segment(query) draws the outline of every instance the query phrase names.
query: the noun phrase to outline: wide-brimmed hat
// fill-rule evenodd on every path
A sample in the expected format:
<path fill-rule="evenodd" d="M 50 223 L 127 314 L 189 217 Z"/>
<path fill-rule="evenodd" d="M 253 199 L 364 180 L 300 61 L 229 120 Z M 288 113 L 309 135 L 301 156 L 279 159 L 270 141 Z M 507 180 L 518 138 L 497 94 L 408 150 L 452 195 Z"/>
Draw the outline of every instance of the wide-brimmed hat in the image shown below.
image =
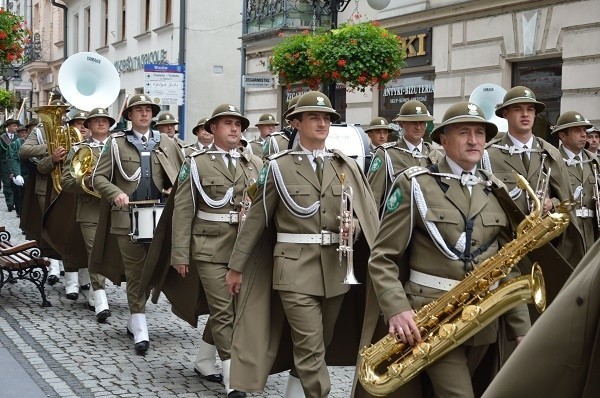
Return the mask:
<path fill-rule="evenodd" d="M 484 113 L 478 105 L 467 101 L 462 101 L 450 107 L 445 113 L 441 124 L 434 129 L 431 134 L 431 139 L 438 144 L 440 143 L 439 135 L 443 132 L 445 127 L 452 124 L 463 123 L 480 123 L 484 125 L 486 130 L 486 141 L 490 140 L 497 134 L 498 130 L 497 126 L 493 123 L 486 121 Z"/>
<path fill-rule="evenodd" d="M 152 109 L 152 116 L 155 117 L 160 111 L 160 106 L 154 103 L 149 96 L 142 94 L 137 94 L 128 99 L 127 106 L 123 112 L 123 116 L 126 120 L 130 120 L 128 117 L 128 111 L 133 107 L 139 105 L 150 105 Z"/>
<path fill-rule="evenodd" d="M 13 118 L 9 118 L 4 122 L 3 126 L 6 127 L 12 124 L 17 124 L 18 127 L 20 125 L 20 122 L 17 120 Z"/>
<path fill-rule="evenodd" d="M 536 97 L 532 90 L 524 86 L 516 86 L 507 91 L 504 97 L 503 103 L 497 105 L 495 112 L 496 116 L 503 118 L 503 109 L 509 106 L 514 104 L 525 103 L 529 103 L 534 104 L 536 110 L 536 114 L 541 113 L 545 108 L 545 104 L 536 100 Z"/>
<path fill-rule="evenodd" d="M 370 122 L 369 126 L 364 129 L 365 133 L 366 132 L 373 130 L 385 129 L 391 131 L 395 130 L 393 128 L 389 126 L 389 124 L 385 118 L 381 117 L 376 117 Z"/>
<path fill-rule="evenodd" d="M 586 133 L 589 134 L 595 133 L 600 134 L 600 129 L 597 127 L 594 126 L 586 130 Z"/>
<path fill-rule="evenodd" d="M 331 121 L 337 121 L 341 116 L 333 109 L 329 98 L 323 93 L 316 91 L 309 91 L 301 96 L 296 103 L 294 110 L 288 114 L 287 119 L 293 119 L 295 115 L 306 112 L 322 112 L 330 114 L 332 116 Z"/>
<path fill-rule="evenodd" d="M 287 120 L 289 120 L 288 116 L 295 108 L 297 102 L 301 95 L 298 95 L 294 97 L 289 101 L 288 102 L 286 111 L 283 114 L 283 118 Z"/>
<path fill-rule="evenodd" d="M 391 121 L 422 122 L 433 121 L 433 118 L 429 112 L 427 108 L 422 102 L 415 100 L 410 100 L 403 104 L 400 109 L 399 114 Z"/>
<path fill-rule="evenodd" d="M 40 122 L 39 123 L 39 119 L 35 118 L 33 118 L 26 122 L 25 127 L 36 126 L 38 126 Z"/>
<path fill-rule="evenodd" d="M 207 132 L 212 133 L 210 125 L 218 118 L 222 116 L 235 116 L 241 118 L 242 127 L 242 131 L 247 129 L 250 123 L 248 119 L 241 114 L 238 108 L 233 105 L 229 104 L 222 104 L 214 109 L 211 117 L 205 122 L 204 127 Z"/>
<path fill-rule="evenodd" d="M 552 134 L 554 134 L 572 127 L 584 126 L 587 129 L 594 126 L 580 113 L 576 111 L 567 111 L 559 116 L 556 124 L 552 130 Z"/>
<path fill-rule="evenodd" d="M 92 119 L 102 117 L 108 119 L 109 123 L 109 127 L 110 126 L 114 125 L 115 121 L 115 119 L 111 117 L 106 109 L 99 107 L 91 110 L 88 115 L 84 122 L 84 127 L 88 128 L 89 123 Z"/>
<path fill-rule="evenodd" d="M 68 115 L 69 121 L 80 120 L 85 121 L 88 117 L 88 112 L 83 111 L 78 109 L 73 109 Z"/>
<path fill-rule="evenodd" d="M 264 125 L 279 125 L 279 123 L 272 114 L 268 114 L 266 113 L 261 115 L 260 115 L 259 119 L 255 126 Z"/>
<path fill-rule="evenodd" d="M 160 115 L 159 116 L 155 126 L 166 125 L 170 125 L 179 124 L 178 120 L 170 113 L 169 112 L 165 112 Z"/>
<path fill-rule="evenodd" d="M 200 119 L 196 125 L 192 130 L 193 134 L 196 135 L 197 135 L 197 133 L 198 129 L 203 128 L 204 128 L 206 121 L 209 120 L 208 118 L 204 117 Z"/>

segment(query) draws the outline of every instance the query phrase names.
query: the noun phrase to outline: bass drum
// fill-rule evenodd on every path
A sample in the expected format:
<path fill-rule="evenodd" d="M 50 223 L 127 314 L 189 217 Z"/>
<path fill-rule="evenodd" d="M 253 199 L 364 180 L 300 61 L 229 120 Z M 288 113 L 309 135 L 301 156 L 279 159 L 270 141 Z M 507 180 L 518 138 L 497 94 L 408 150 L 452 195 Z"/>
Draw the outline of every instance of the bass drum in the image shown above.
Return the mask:
<path fill-rule="evenodd" d="M 346 155 L 356 160 L 361 170 L 365 173 L 369 168 L 371 159 L 370 146 L 370 141 L 367 135 L 359 124 L 354 125 L 342 124 L 332 124 L 325 145 L 327 149 L 338 149 Z M 288 148 L 292 148 L 296 146 L 298 138 L 297 134 L 292 135 L 293 142 L 290 142 Z"/>

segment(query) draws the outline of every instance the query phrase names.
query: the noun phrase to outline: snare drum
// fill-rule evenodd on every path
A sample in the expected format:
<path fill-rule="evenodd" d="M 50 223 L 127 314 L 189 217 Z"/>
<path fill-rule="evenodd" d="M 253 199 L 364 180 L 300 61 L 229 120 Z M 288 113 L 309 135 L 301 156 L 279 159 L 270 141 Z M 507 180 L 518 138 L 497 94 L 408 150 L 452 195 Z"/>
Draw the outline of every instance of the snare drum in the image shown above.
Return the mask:
<path fill-rule="evenodd" d="M 163 204 L 155 204 L 153 205 L 133 205 L 130 209 L 130 235 L 133 242 L 140 243 L 151 243 L 155 229 L 163 212 L 164 206 Z"/>

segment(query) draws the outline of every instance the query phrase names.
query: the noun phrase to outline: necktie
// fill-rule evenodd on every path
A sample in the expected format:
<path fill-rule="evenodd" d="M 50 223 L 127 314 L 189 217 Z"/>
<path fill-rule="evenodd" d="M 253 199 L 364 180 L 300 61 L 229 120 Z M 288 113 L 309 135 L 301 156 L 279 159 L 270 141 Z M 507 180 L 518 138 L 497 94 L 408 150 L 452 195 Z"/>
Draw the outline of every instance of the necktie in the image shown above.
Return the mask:
<path fill-rule="evenodd" d="M 322 184 L 323 170 L 323 158 L 321 157 L 315 157 L 314 160 L 316 164 L 316 167 L 315 171 L 320 184 Z"/>
<path fill-rule="evenodd" d="M 583 180 L 583 169 L 581 161 L 582 160 L 580 156 L 581 155 L 576 155 L 575 154 L 574 159 L 577 163 L 576 166 L 580 180 Z"/>
<path fill-rule="evenodd" d="M 468 186 L 465 184 L 460 183 L 464 194 L 467 199 L 470 200 L 471 194 L 471 193 Z M 462 174 L 468 176 L 473 175 L 469 172 L 467 172 L 463 171 Z"/>
<path fill-rule="evenodd" d="M 233 165 L 233 160 L 230 154 L 226 154 L 226 157 L 228 161 L 228 168 L 232 177 L 234 177 L 236 168 L 234 164 Z"/>
<path fill-rule="evenodd" d="M 525 151 L 526 152 L 522 152 L 521 157 L 522 157 L 522 161 L 526 170 L 528 173 L 530 164 L 529 154 Z M 523 149 L 528 149 L 527 145 L 525 145 L 524 144 Z"/>

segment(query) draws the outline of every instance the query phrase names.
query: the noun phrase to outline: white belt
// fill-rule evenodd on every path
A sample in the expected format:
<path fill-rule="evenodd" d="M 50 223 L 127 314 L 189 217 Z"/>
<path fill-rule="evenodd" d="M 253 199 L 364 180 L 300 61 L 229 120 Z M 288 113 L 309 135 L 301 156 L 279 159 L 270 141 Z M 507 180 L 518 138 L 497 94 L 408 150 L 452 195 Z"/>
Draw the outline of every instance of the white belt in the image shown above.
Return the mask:
<path fill-rule="evenodd" d="M 221 222 L 226 222 L 230 224 L 238 224 L 239 216 L 238 212 L 232 211 L 226 214 L 221 214 L 209 213 L 199 210 L 195 213 L 197 218 L 208 221 Z"/>
<path fill-rule="evenodd" d="M 303 234 L 281 233 L 277 233 L 277 242 L 284 243 L 314 244 L 329 245 L 339 243 L 339 235 L 335 233 L 328 231 L 321 231 L 321 234 Z"/>
<path fill-rule="evenodd" d="M 410 269 L 410 281 L 417 284 L 427 287 L 445 291 L 449 291 L 450 290 L 460 283 L 460 281 L 452 279 L 445 278 L 423 273 L 415 270 Z M 491 286 L 489 290 L 493 290 L 497 288 L 499 284 L 496 282 Z"/>
<path fill-rule="evenodd" d="M 590 209 L 583 207 L 584 208 L 576 209 L 576 216 L 582 218 L 590 218 L 594 217 L 595 213 L 596 212 L 592 209 Z"/>

